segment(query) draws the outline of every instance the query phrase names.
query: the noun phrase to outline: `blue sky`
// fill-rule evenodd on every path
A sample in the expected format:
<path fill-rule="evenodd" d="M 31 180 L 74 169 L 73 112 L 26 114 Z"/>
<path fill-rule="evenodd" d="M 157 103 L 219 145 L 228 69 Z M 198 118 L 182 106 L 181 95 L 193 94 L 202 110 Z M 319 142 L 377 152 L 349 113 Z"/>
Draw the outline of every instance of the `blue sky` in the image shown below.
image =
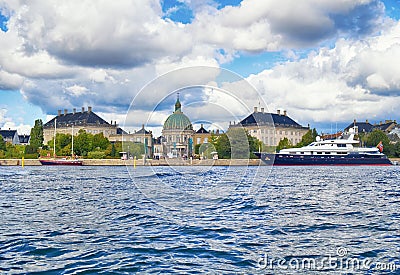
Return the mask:
<path fill-rule="evenodd" d="M 16 128 L 23 133 L 27 133 L 37 117 L 45 121 L 59 109 L 70 109 L 90 105 L 107 120 L 123 121 L 130 102 L 149 81 L 171 70 L 189 66 L 215 66 L 230 70 L 242 76 L 258 90 L 271 113 L 278 109 L 287 109 L 290 116 L 303 125 L 309 124 L 326 133 L 355 119 L 376 122 L 386 119 L 400 119 L 397 115 L 400 91 L 400 75 L 392 61 L 399 56 L 400 0 L 344 1 L 327 3 L 314 0 L 298 2 L 268 0 L 202 1 L 181 0 L 177 1 L 121 1 L 117 5 L 111 1 L 96 5 L 77 1 L 59 4 L 52 0 L 25 4 L 0 2 L 0 128 Z M 154 103 L 145 101 L 139 107 L 143 116 L 126 126 L 134 128 L 140 126 Z M 209 121 L 223 119 L 209 112 Z M 170 105 L 161 103 L 161 110 L 169 112 Z M 151 125 L 162 125 L 162 115 Z M 260 96 L 255 96 L 248 101 L 256 104 Z M 193 116 L 202 112 L 193 110 Z"/>

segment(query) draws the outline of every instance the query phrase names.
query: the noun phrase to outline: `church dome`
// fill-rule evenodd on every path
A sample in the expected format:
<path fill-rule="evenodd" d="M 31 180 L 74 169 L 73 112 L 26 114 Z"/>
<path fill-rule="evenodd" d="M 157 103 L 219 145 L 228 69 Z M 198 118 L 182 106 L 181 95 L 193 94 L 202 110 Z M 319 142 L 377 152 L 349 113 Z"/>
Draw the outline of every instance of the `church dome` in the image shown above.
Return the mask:
<path fill-rule="evenodd" d="M 175 112 L 168 117 L 164 124 L 163 129 L 164 130 L 193 130 L 192 124 L 191 123 L 189 119 L 181 110 L 181 104 L 178 96 L 178 98 L 175 104 Z"/>

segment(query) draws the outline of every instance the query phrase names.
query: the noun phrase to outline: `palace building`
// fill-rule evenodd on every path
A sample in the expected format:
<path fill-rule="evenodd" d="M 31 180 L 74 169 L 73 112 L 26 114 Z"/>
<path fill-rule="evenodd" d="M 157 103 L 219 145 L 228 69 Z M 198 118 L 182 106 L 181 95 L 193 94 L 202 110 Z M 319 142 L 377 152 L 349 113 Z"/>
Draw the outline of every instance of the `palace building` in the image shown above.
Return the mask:
<path fill-rule="evenodd" d="M 261 141 L 267 146 L 277 146 L 282 138 L 287 138 L 292 144 L 296 144 L 301 141 L 303 135 L 307 133 L 310 127 L 305 127 L 300 125 L 287 115 L 287 112 L 278 110 L 276 114 L 264 112 L 264 107 L 259 112 L 257 107 L 254 107 L 254 112 L 245 118 L 237 124 L 230 124 L 230 127 L 242 127 L 249 132 L 251 136 L 255 137 Z"/>
<path fill-rule="evenodd" d="M 117 133 L 118 126 L 115 122 L 110 124 L 92 111 L 92 107 L 89 106 L 86 111 L 83 106 L 81 112 L 77 112 L 75 108 L 74 108 L 72 113 L 69 113 L 66 108 L 62 114 L 61 110 L 58 110 L 58 115 L 43 125 L 44 145 L 54 137 L 55 129 L 55 122 L 56 124 L 56 133 L 71 134 L 77 135 L 80 129 L 84 130 L 88 133 L 94 134 L 103 133 L 104 137 L 108 138 L 112 135 L 118 134 Z"/>
<path fill-rule="evenodd" d="M 182 112 L 181 108 L 181 104 L 179 100 L 179 93 L 175 105 L 175 111 L 168 117 L 164 123 L 162 132 L 163 142 L 163 152 L 164 156 L 173 157 L 187 157 L 192 155 L 193 151 L 193 136 L 195 132 L 191 123 L 188 117 Z"/>

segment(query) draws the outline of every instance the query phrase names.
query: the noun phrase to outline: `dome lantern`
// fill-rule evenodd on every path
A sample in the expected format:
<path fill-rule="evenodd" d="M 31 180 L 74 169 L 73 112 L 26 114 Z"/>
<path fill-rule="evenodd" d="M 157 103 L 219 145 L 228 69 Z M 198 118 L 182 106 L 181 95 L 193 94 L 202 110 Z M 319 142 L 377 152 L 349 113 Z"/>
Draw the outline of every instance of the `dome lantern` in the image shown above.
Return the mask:
<path fill-rule="evenodd" d="M 179 100 L 179 92 L 177 95 L 177 100 L 175 104 L 175 112 L 181 112 L 181 104 Z"/>

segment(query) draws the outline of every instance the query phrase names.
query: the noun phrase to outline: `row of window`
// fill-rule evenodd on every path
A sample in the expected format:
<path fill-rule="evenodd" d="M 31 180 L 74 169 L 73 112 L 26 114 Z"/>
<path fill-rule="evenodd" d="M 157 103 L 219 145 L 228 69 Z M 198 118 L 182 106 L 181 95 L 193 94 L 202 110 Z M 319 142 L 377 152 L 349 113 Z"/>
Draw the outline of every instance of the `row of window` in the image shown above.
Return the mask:
<path fill-rule="evenodd" d="M 87 133 L 95 134 L 102 133 L 105 135 L 103 136 L 107 136 L 111 135 L 116 134 L 116 132 L 112 130 L 86 130 Z"/>
<path fill-rule="evenodd" d="M 165 137 L 167 142 L 171 142 L 186 143 L 189 141 L 190 136 L 185 135 L 185 136 L 176 135 L 176 136 L 169 135 Z"/>
<path fill-rule="evenodd" d="M 269 146 L 273 146 L 277 145 L 279 140 L 275 138 L 269 137 L 270 138 L 266 137 L 263 137 L 262 140 L 263 143 Z M 294 139 L 289 139 L 292 144 L 296 144 L 300 142 L 302 140 L 301 139 L 296 139 L 298 138 Z"/>
<path fill-rule="evenodd" d="M 273 131 L 275 130 L 259 129 L 257 130 L 253 130 L 253 133 L 265 134 L 269 134 L 271 135 L 275 133 L 278 135 L 286 135 L 284 134 L 295 136 L 300 136 L 301 134 L 301 132 L 291 131 L 279 130 Z"/>
<path fill-rule="evenodd" d="M 201 140 L 202 140 L 199 136 L 196 141 L 196 144 L 201 144 L 202 143 Z M 208 139 L 206 136 L 203 140 L 203 143 L 208 143 Z"/>

